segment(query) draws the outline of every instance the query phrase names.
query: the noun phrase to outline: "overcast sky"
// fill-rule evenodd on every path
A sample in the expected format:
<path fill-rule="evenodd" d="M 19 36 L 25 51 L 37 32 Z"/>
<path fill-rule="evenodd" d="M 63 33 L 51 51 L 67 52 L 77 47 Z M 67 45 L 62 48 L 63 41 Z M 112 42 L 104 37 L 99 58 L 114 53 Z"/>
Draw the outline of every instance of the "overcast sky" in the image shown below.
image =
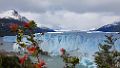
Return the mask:
<path fill-rule="evenodd" d="M 43 25 L 52 28 L 60 28 L 64 29 L 81 30 L 88 30 L 94 28 L 98 28 L 103 25 L 115 22 L 120 20 L 120 0 L 0 0 L 0 11 L 1 13 L 8 10 L 13 9 L 17 10 L 22 15 L 28 18 L 28 19 L 32 19 L 36 21 L 39 26 Z"/>

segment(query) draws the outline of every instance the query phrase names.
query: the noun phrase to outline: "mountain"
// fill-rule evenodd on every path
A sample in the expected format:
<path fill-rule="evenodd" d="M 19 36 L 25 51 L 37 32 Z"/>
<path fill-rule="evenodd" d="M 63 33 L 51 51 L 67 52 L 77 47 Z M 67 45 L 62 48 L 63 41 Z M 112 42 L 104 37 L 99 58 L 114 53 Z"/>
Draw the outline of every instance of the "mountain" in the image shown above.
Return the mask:
<path fill-rule="evenodd" d="M 97 31 L 110 32 L 120 32 L 120 22 L 113 22 L 115 23 L 105 25 L 95 30 Z"/>
<path fill-rule="evenodd" d="M 21 21 L 28 22 L 29 21 L 26 17 L 22 16 L 15 10 L 11 10 L 4 12 L 1 14 L 0 15 L 0 19 L 13 19 Z"/>
<path fill-rule="evenodd" d="M 15 10 L 11 10 L 4 12 L 1 14 L 0 15 L 0 36 L 11 35 L 16 35 L 14 34 L 10 31 L 9 25 L 14 23 L 15 24 L 22 25 L 22 27 L 24 22 L 28 22 L 29 21 L 26 17 L 22 16 Z M 53 32 L 55 31 L 51 29 L 46 27 L 47 28 L 43 28 L 37 27 L 34 31 L 35 33 L 44 32 Z"/>

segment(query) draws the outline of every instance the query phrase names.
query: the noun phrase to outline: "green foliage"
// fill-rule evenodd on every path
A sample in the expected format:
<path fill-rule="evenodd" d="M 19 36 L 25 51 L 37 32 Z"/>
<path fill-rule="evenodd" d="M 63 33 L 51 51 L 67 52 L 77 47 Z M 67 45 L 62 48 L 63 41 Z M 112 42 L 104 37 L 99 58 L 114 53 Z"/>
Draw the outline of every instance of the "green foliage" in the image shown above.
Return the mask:
<path fill-rule="evenodd" d="M 103 44 L 99 44 L 99 51 L 95 53 L 95 61 L 98 67 L 99 68 L 120 68 L 120 52 L 115 49 L 115 45 L 114 44 L 117 39 L 118 38 L 113 38 L 113 35 L 109 35 L 111 36 L 106 36 L 105 35 L 106 39 Z"/>
<path fill-rule="evenodd" d="M 5 54 L 0 54 L 0 68 L 34 68 L 34 65 L 30 63 L 32 62 L 29 60 L 29 59 L 25 61 L 25 62 L 22 66 L 19 62 L 19 58 L 17 56 L 13 55 L 9 54 L 11 55 L 8 55 L 4 53 Z"/>
<path fill-rule="evenodd" d="M 62 52 L 61 58 L 62 56 L 64 63 L 65 61 L 65 66 L 63 67 L 68 68 L 75 68 L 76 65 L 79 64 L 79 58 L 75 56 L 71 56 L 66 52 L 67 51 L 62 48 L 61 52 Z"/>
<path fill-rule="evenodd" d="M 66 63 L 77 64 L 79 63 L 79 58 L 75 57 L 71 56 L 73 57 L 64 57 L 63 61 Z"/>
<path fill-rule="evenodd" d="M 37 24 L 32 20 L 28 23 L 30 23 L 30 27 L 31 29 L 35 29 L 37 26 Z"/>
<path fill-rule="evenodd" d="M 10 56 L 0 55 L 0 68 L 9 68 L 13 67 L 14 68 L 20 68 L 19 60 L 18 57 L 14 56 Z"/>
<path fill-rule="evenodd" d="M 35 68 L 34 64 L 32 64 L 31 60 L 29 58 L 23 63 L 25 64 L 21 65 L 21 68 Z"/>

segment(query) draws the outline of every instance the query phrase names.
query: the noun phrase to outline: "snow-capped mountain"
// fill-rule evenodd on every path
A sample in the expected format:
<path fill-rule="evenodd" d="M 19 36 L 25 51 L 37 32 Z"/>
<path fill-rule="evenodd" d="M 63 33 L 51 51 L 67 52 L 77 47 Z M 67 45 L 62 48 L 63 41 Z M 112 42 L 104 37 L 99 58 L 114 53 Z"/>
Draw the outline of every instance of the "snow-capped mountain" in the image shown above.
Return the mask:
<path fill-rule="evenodd" d="M 11 10 L 1 13 L 0 14 L 0 36 L 3 35 L 1 36 L 9 35 L 13 35 L 13 33 L 11 33 L 9 26 L 11 23 L 17 24 L 23 26 L 24 22 L 28 22 L 29 21 L 26 17 L 22 16 L 15 10 Z M 51 29 L 46 27 L 47 28 L 44 28 L 40 27 L 42 28 L 38 27 L 34 30 L 35 33 L 44 32 L 51 32 L 55 31 Z"/>
<path fill-rule="evenodd" d="M 97 31 L 110 32 L 120 32 L 120 22 L 114 22 L 114 23 L 106 25 L 103 26 L 95 30 Z"/>
<path fill-rule="evenodd" d="M 11 10 L 4 12 L 0 14 L 0 18 L 3 19 L 1 18 L 8 19 L 15 19 L 16 20 L 28 22 L 29 21 L 26 17 L 22 16 L 15 10 Z"/>

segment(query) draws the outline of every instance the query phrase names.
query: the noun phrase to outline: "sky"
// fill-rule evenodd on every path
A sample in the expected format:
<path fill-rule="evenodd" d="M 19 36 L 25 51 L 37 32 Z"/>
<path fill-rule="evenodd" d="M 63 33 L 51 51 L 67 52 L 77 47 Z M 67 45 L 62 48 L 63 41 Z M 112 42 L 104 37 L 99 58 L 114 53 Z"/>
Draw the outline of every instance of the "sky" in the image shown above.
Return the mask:
<path fill-rule="evenodd" d="M 39 27 L 44 26 L 55 29 L 60 29 L 77 30 L 88 30 L 101 27 L 101 26 L 112 23 L 116 22 L 120 20 L 120 7 L 119 9 L 120 4 L 120 0 L 0 0 L 0 13 L 13 9 L 18 11 L 21 15 L 26 17 L 27 18 L 31 20 L 35 20 L 37 23 Z"/>

